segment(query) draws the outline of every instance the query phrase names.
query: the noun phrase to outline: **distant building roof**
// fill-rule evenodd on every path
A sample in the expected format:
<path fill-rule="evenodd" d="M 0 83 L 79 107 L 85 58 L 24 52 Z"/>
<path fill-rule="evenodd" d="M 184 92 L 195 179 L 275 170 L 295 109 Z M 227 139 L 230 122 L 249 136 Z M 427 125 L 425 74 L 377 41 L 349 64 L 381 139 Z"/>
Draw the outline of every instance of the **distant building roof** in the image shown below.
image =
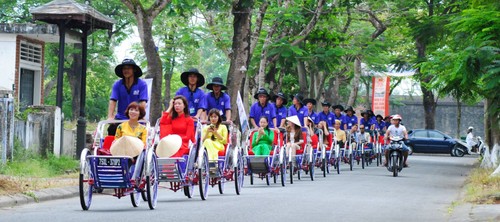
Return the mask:
<path fill-rule="evenodd" d="M 91 30 L 96 29 L 112 29 L 112 25 L 116 22 L 114 20 L 104 15 L 90 6 L 76 2 L 72 0 L 56 0 L 32 9 L 30 11 L 34 19 L 53 24 L 57 24 L 65 20 L 66 27 L 71 28 L 90 28 Z"/>
<path fill-rule="evenodd" d="M 40 24 L 26 23 L 20 24 L 4 23 L 0 23 L 0 35 L 5 36 L 13 36 L 14 40 L 16 35 L 20 35 L 45 42 L 55 43 L 59 42 L 59 31 L 57 25 L 51 24 Z M 81 33 L 71 30 L 67 30 L 65 40 L 68 43 L 81 43 Z"/>

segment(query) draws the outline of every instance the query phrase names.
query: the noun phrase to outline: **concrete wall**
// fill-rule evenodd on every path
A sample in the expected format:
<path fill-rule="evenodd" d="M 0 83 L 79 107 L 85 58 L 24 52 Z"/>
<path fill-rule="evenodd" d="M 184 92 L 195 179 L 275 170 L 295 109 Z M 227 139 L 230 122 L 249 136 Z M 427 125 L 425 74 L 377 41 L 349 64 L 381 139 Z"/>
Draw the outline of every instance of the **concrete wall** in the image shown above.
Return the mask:
<path fill-rule="evenodd" d="M 13 98 L 6 98 L 2 96 L 6 95 L 0 91 L 0 107 L 0 163 L 6 163 L 7 159 L 12 159 L 12 155 L 14 146 L 14 136 L 13 132 L 14 126 L 14 103 Z"/>
<path fill-rule="evenodd" d="M 421 97 L 416 97 L 412 98 L 406 97 L 396 97 L 398 98 L 391 97 L 390 114 L 400 114 L 403 118 L 403 124 L 409 129 L 425 128 L 424 108 Z M 456 137 L 457 121 L 457 104 L 451 99 L 440 99 L 436 108 L 435 123 L 436 129 L 441 131 L 453 137 Z M 462 104 L 462 115 L 460 129 L 460 136 L 462 137 L 466 136 L 466 131 L 469 126 L 473 126 L 475 128 L 474 135 L 484 137 L 484 103 L 480 103 L 472 106 Z"/>
<path fill-rule="evenodd" d="M 16 37 L 0 35 L 0 69 L 2 70 L 0 73 L 0 89 L 12 90 L 12 86 L 15 80 L 15 74 L 16 68 L 15 70 L 16 48 Z"/>

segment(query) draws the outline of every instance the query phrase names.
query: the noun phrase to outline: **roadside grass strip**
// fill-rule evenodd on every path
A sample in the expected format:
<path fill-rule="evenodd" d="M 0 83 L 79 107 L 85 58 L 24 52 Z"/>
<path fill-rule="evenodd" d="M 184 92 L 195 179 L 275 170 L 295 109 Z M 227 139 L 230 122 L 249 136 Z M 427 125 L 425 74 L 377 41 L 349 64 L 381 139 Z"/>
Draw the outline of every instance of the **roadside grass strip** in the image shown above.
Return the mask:
<path fill-rule="evenodd" d="M 466 192 L 465 201 L 478 204 L 500 204 L 500 176 L 490 177 L 490 176 L 495 169 L 485 168 L 476 168 L 471 170 L 471 172 L 466 182 Z"/>

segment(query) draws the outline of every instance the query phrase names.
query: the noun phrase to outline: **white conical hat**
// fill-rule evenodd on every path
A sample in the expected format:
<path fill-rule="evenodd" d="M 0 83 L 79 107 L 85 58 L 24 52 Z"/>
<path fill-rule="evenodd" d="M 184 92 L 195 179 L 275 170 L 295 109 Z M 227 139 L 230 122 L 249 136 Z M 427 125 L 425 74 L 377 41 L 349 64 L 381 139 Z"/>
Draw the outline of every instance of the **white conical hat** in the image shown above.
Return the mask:
<path fill-rule="evenodd" d="M 144 144 L 141 139 L 136 138 L 138 137 L 126 136 L 124 136 L 114 141 L 110 148 L 110 151 L 113 156 L 126 156 L 135 157 L 139 155 L 142 151 L 144 148 Z"/>
<path fill-rule="evenodd" d="M 293 115 L 295 116 L 290 116 L 285 119 L 295 124 L 296 125 L 301 127 L 301 124 L 299 119 L 297 115 Z"/>
<path fill-rule="evenodd" d="M 179 135 L 175 134 L 171 134 L 161 139 L 156 149 L 156 154 L 157 152 L 158 157 L 170 157 L 179 151 L 179 150 L 182 145 L 182 139 Z"/>

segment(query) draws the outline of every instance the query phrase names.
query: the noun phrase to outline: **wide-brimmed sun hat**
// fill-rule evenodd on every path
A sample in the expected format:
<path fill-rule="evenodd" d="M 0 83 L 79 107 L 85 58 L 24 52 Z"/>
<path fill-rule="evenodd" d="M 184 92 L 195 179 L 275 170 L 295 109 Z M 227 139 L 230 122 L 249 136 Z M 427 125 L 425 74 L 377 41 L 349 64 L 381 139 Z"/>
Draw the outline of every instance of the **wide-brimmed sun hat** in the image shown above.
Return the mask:
<path fill-rule="evenodd" d="M 341 109 L 339 110 L 344 111 L 344 107 L 341 105 L 337 104 L 337 105 L 332 106 L 333 110 L 337 109 Z"/>
<path fill-rule="evenodd" d="M 133 59 L 124 59 L 121 64 L 117 65 L 115 68 L 115 73 L 118 77 L 123 78 L 124 78 L 123 73 L 123 67 L 126 66 L 132 66 L 134 70 L 134 76 L 138 78 L 138 77 L 142 76 L 143 73 L 141 69 L 135 62 Z"/>
<path fill-rule="evenodd" d="M 331 105 L 332 104 L 327 101 L 325 101 L 321 102 L 321 103 L 323 107 L 326 106 L 330 107 Z"/>
<path fill-rule="evenodd" d="M 372 110 L 366 109 L 368 110 L 366 110 L 362 112 L 361 111 L 361 116 L 364 116 L 364 114 L 368 114 L 370 118 L 371 117 L 375 115 L 374 114 Z"/>
<path fill-rule="evenodd" d="M 270 96 L 266 89 L 262 88 L 259 88 L 259 89 L 255 95 L 254 96 L 255 99 L 258 99 L 258 96 L 262 94 L 265 95 L 267 95 L 265 96 L 269 99 Z"/>
<path fill-rule="evenodd" d="M 213 79 L 212 77 L 212 82 L 208 84 L 207 84 L 206 88 L 209 90 L 213 90 L 213 86 L 216 85 L 217 85 L 221 86 L 221 90 L 227 90 L 227 88 L 223 83 L 223 79 L 220 77 L 214 77 Z"/>
<path fill-rule="evenodd" d="M 272 97 L 272 101 L 276 102 L 276 99 L 279 98 L 277 97 L 282 98 L 283 102 L 283 105 L 286 105 L 287 103 L 287 99 L 285 94 L 281 92 L 278 92 L 277 94 Z"/>
<path fill-rule="evenodd" d="M 316 103 L 317 103 L 315 99 L 309 98 L 305 99 L 301 102 L 304 104 L 311 103 L 314 105 L 316 105 Z"/>
<path fill-rule="evenodd" d="M 356 113 L 353 108 L 354 107 L 350 106 L 345 110 L 345 112 L 350 111 L 354 112 L 352 113 L 355 114 Z"/>
<path fill-rule="evenodd" d="M 187 86 L 189 85 L 189 81 L 188 80 L 189 74 L 196 74 L 198 78 L 197 83 L 197 87 L 200 87 L 204 85 L 205 83 L 205 79 L 203 75 L 196 68 L 192 68 L 187 71 L 186 71 L 181 74 L 181 80 L 183 84 Z"/>
<path fill-rule="evenodd" d="M 175 134 L 170 134 L 161 139 L 156 149 L 156 154 L 157 152 L 158 157 L 162 158 L 163 157 L 170 157 L 176 153 L 178 152 L 182 145 L 182 139 L 179 135 Z"/>
<path fill-rule="evenodd" d="M 296 125 L 302 127 L 299 119 L 297 115 L 292 116 L 286 117 L 286 120 L 291 122 Z"/>
<path fill-rule="evenodd" d="M 294 98 L 298 100 L 299 103 L 303 103 L 304 96 L 303 98 L 302 94 L 298 93 L 296 94 L 291 97 L 293 101 Z"/>
<path fill-rule="evenodd" d="M 113 156 L 126 156 L 135 157 L 139 155 L 142 151 L 144 149 L 144 145 L 143 141 L 136 137 L 128 136 L 123 136 L 113 142 L 110 148 L 110 151 Z"/>

